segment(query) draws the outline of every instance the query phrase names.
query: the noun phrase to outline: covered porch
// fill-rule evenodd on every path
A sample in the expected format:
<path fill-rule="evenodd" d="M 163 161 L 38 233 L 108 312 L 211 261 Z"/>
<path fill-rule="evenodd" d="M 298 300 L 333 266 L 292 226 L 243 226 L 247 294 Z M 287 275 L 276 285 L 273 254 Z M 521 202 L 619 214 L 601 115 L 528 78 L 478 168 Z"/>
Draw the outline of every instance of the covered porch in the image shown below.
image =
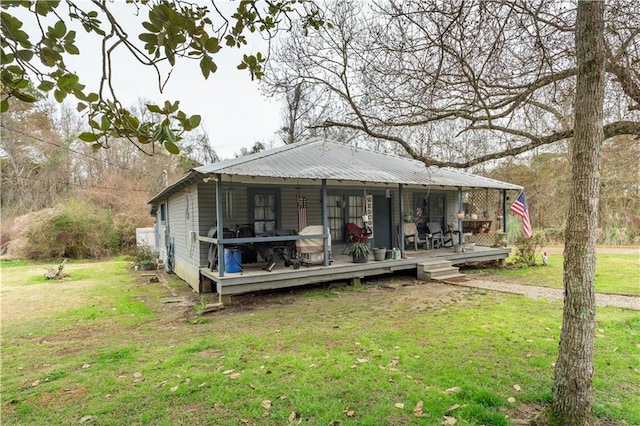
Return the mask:
<path fill-rule="evenodd" d="M 333 260 L 329 266 L 322 265 L 302 266 L 297 269 L 286 267 L 280 263 L 270 272 L 263 270 L 264 262 L 258 262 L 254 264 L 243 265 L 242 272 L 220 274 L 207 268 L 201 268 L 200 273 L 203 279 L 203 292 L 216 292 L 221 296 L 225 296 L 269 289 L 283 288 L 339 281 L 346 281 L 360 280 L 370 277 L 379 276 L 405 270 L 413 270 L 418 271 L 419 265 L 436 260 L 450 261 L 452 265 L 462 265 L 476 262 L 497 261 L 503 261 L 509 254 L 511 250 L 507 247 L 492 247 L 476 245 L 472 250 L 456 253 L 453 247 L 427 250 L 406 250 L 403 259 L 389 259 L 378 261 L 371 259 L 366 263 L 354 263 L 351 256 L 338 254 L 333 256 Z"/>

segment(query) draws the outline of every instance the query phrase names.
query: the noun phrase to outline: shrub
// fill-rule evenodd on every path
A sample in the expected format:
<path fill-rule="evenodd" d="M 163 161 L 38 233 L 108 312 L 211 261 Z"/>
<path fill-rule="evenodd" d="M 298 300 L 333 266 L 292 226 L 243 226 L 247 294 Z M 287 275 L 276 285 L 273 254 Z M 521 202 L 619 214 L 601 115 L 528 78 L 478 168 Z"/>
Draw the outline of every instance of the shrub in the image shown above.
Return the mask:
<path fill-rule="evenodd" d="M 534 233 L 531 237 L 521 236 L 516 239 L 515 244 L 517 251 L 515 258 L 516 262 L 530 266 L 536 265 L 536 258 L 542 247 L 544 240 L 542 233 Z"/>
<path fill-rule="evenodd" d="M 144 245 L 138 245 L 136 248 L 135 254 L 133 257 L 134 262 L 144 270 L 147 269 L 156 269 L 157 267 L 158 252 L 151 247 Z"/>
<path fill-rule="evenodd" d="M 21 248 L 23 258 L 39 260 L 55 259 L 65 257 L 77 259 L 86 258 L 99 258 L 116 253 L 118 248 L 114 243 L 116 236 L 113 226 L 113 216 L 108 210 L 99 208 L 86 201 L 71 200 L 54 208 L 44 210 L 30 216 L 29 220 L 24 221 L 26 226 L 23 228 L 22 235 L 24 242 Z"/>

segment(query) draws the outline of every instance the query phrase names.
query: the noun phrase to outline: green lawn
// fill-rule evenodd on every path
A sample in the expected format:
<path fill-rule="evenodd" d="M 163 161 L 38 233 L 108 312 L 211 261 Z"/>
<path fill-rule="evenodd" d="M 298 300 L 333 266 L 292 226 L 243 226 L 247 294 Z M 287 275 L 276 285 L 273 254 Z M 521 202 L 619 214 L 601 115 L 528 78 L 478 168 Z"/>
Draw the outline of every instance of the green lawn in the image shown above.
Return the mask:
<path fill-rule="evenodd" d="M 640 295 L 640 256 L 633 254 L 597 254 L 595 285 L 597 292 L 636 295 Z M 506 278 L 520 284 L 533 285 L 559 288 L 563 288 L 563 255 L 559 253 L 549 253 L 549 264 L 545 266 L 526 267 L 510 266 L 499 269 L 486 269 L 481 272 L 493 274 Z"/>
<path fill-rule="evenodd" d="M 26 265 L 2 266 L 2 424 L 97 424 L 282 425 L 287 424 L 338 425 L 441 425 L 445 414 L 456 418 L 459 425 L 509 425 L 508 413 L 519 404 L 549 401 L 562 311 L 561 303 L 527 299 L 520 296 L 440 285 L 416 284 L 408 277 L 390 278 L 359 287 L 292 292 L 237 298 L 237 305 L 203 318 L 195 314 L 197 306 L 188 307 L 176 302 L 196 298 L 185 285 L 170 275 L 168 285 L 180 297 L 174 298 L 163 284 L 150 284 L 138 273 L 127 271 L 125 261 L 68 264 L 69 278 L 54 283 L 41 280 L 42 266 Z M 640 316 L 634 311 L 604 308 L 598 310 L 594 386 L 594 410 L 599 417 L 640 425 Z M 413 413 L 420 400 L 423 404 L 420 418 Z"/>

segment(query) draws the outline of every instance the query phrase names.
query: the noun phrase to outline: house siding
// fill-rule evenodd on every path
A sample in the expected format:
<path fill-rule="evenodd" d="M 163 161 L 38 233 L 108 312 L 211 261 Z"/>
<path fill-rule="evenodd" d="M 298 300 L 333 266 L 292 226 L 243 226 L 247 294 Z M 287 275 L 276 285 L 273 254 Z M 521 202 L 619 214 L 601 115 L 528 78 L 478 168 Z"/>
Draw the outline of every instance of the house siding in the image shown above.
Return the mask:
<path fill-rule="evenodd" d="M 200 258 L 199 243 L 197 239 L 198 207 L 197 208 L 198 201 L 197 192 L 194 187 L 189 187 L 171 196 L 168 201 L 169 230 L 168 234 L 169 238 L 169 243 L 173 243 L 174 247 L 174 264 L 173 269 L 175 273 L 183 279 L 194 289 L 199 291 L 199 272 Z"/>

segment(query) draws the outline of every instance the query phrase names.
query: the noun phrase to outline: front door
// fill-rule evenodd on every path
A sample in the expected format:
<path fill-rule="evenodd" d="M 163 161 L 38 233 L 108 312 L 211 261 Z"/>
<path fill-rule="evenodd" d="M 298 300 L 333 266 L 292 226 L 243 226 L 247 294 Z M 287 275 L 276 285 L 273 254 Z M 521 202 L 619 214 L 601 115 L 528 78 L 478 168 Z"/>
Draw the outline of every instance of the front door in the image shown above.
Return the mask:
<path fill-rule="evenodd" d="M 373 195 L 373 247 L 381 247 L 392 248 L 393 244 L 391 215 L 392 211 L 392 198 L 387 198 L 383 195 Z"/>

